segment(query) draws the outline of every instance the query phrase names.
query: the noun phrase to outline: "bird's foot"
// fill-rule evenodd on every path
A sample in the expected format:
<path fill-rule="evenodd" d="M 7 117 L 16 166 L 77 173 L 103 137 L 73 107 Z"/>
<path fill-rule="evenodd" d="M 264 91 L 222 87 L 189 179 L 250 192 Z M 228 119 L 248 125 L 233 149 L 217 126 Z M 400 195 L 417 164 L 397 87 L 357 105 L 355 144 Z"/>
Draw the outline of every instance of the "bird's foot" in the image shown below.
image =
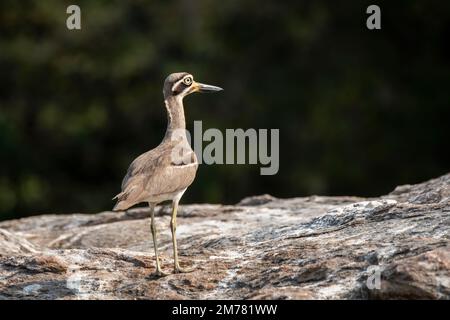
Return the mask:
<path fill-rule="evenodd" d="M 170 274 L 166 273 L 159 269 L 158 269 L 153 273 L 151 275 L 152 277 L 159 278 L 164 277 L 169 275 Z"/>
<path fill-rule="evenodd" d="M 174 273 L 189 273 L 195 271 L 195 268 L 182 268 L 179 266 L 175 266 L 174 271 Z"/>

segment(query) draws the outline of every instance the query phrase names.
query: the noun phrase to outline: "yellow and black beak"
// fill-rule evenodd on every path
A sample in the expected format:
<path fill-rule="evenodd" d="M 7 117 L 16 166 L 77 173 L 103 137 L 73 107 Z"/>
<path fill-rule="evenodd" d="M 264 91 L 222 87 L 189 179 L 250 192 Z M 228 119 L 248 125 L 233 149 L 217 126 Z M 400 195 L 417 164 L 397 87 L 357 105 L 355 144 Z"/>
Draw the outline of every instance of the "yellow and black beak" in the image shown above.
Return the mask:
<path fill-rule="evenodd" d="M 193 88 L 194 88 L 193 92 L 209 93 L 214 92 L 223 91 L 223 89 L 217 86 L 210 85 L 196 82 L 194 82 Z"/>

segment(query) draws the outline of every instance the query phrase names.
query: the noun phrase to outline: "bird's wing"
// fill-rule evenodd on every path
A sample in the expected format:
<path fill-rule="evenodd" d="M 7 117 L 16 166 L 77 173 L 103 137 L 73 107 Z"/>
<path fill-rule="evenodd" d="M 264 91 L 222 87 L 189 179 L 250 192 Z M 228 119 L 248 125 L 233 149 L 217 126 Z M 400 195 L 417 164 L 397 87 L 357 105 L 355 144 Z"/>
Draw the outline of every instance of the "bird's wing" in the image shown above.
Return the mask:
<path fill-rule="evenodd" d="M 132 206 L 137 203 L 146 201 L 153 196 L 179 191 L 189 186 L 195 177 L 197 166 L 197 161 L 194 153 L 189 147 L 188 151 L 183 153 L 182 161 L 174 161 L 173 150 L 178 142 L 172 141 L 163 144 L 152 150 L 136 158 L 130 166 L 127 173 L 122 182 L 122 192 L 115 197 L 119 200 L 114 210 L 122 210 Z"/>

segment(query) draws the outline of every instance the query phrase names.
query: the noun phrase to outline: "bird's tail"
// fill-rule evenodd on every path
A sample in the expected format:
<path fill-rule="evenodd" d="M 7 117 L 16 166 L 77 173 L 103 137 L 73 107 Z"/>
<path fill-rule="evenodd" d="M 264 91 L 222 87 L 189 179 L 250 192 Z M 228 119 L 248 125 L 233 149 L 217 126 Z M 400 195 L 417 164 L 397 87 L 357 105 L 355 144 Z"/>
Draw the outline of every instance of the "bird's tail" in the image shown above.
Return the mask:
<path fill-rule="evenodd" d="M 129 205 L 124 201 L 120 201 L 114 206 L 113 211 L 123 211 L 128 209 L 129 207 Z"/>
<path fill-rule="evenodd" d="M 125 201 L 121 201 L 121 199 L 124 194 L 124 192 L 122 192 L 116 195 L 116 196 L 112 198 L 112 200 L 116 200 L 117 199 L 118 201 L 115 206 L 114 205 L 113 211 L 122 211 L 128 209 L 129 207 L 126 203 Z"/>

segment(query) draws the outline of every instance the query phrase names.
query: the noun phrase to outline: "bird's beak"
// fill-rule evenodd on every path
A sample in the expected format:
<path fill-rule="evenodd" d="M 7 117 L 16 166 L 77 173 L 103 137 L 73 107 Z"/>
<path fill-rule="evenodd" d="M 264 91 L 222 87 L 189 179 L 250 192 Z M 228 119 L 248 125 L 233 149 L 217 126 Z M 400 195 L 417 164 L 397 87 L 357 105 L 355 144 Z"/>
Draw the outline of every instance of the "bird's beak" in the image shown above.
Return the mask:
<path fill-rule="evenodd" d="M 195 82 L 193 86 L 194 89 L 193 92 L 202 92 L 200 93 L 214 92 L 223 91 L 223 89 L 217 86 L 210 85 L 201 83 Z"/>

